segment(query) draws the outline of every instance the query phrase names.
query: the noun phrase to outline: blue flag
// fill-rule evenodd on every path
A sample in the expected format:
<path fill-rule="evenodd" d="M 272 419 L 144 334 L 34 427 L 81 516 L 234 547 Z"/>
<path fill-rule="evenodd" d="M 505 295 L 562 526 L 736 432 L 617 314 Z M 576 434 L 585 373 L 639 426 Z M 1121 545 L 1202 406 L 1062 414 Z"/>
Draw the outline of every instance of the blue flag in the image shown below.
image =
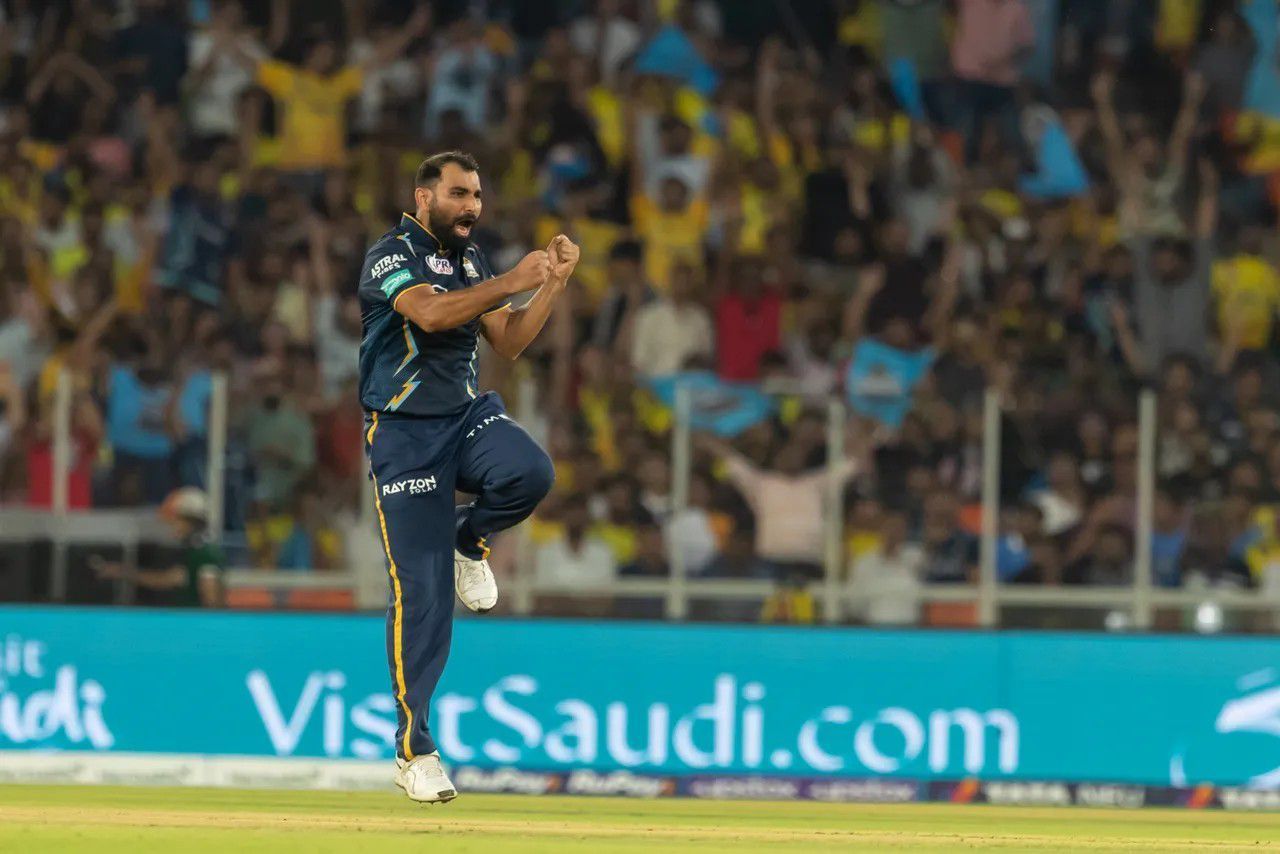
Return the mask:
<path fill-rule="evenodd" d="M 1244 108 L 1280 118 L 1280 72 L 1277 68 L 1277 0 L 1247 0 L 1240 11 L 1252 33 L 1255 45 L 1252 63 L 1244 94 Z"/>
<path fill-rule="evenodd" d="M 718 74 L 698 53 L 695 47 L 683 31 L 673 25 L 667 25 L 660 29 L 635 57 L 633 67 L 636 72 L 677 78 L 685 82 L 701 95 L 708 96 L 714 93 L 719 81 Z"/>
<path fill-rule="evenodd" d="M 873 418 L 894 429 L 900 426 L 911 406 L 914 390 L 933 363 L 935 352 L 930 348 L 914 351 L 901 350 L 871 339 L 865 339 L 859 342 L 850 361 L 846 379 L 846 394 L 851 406 L 856 412 Z"/>
<path fill-rule="evenodd" d="M 1043 198 L 1060 198 L 1077 196 L 1087 192 L 1089 185 L 1087 174 L 1063 126 L 1055 117 L 1046 124 L 1041 134 L 1037 151 L 1037 173 L 1020 178 L 1019 184 L 1022 191 L 1031 195 Z"/>
<path fill-rule="evenodd" d="M 691 422 L 694 429 L 709 431 L 724 437 L 733 437 L 770 416 L 774 409 L 774 400 L 751 384 L 725 382 L 710 371 L 687 371 L 649 379 L 649 386 L 654 395 L 668 407 L 674 408 L 677 388 L 688 387 L 691 394 Z"/>

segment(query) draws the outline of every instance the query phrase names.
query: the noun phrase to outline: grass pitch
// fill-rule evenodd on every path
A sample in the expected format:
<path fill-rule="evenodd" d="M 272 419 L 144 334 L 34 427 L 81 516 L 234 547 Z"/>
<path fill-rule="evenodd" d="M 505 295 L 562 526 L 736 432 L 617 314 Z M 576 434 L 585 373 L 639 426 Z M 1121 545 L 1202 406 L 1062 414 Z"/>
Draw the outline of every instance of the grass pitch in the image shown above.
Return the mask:
<path fill-rule="evenodd" d="M 710 801 L 686 799 L 643 800 L 560 796 L 549 797 L 467 794 L 446 806 L 418 806 L 398 794 L 171 788 L 41 786 L 0 786 L 0 852 L 256 852 L 402 852 L 408 849 L 438 852 L 597 852 L 678 851 L 775 852 L 987 851 L 1076 852 L 1234 852 L 1280 850 L 1280 816 L 1263 814 L 1148 809 L 1133 811 L 932 804 L 882 805 Z"/>

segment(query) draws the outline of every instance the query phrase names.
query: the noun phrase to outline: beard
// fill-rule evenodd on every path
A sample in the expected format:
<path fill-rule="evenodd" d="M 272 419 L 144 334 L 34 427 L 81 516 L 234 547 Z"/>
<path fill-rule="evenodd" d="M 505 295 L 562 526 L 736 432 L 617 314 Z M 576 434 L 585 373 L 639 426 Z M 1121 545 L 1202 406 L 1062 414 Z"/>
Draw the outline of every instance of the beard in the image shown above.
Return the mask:
<path fill-rule="evenodd" d="M 440 211 L 434 201 L 428 209 L 428 226 L 431 232 L 446 249 L 460 253 L 465 250 L 470 243 L 470 229 L 475 227 L 476 217 L 470 214 L 451 216 L 446 215 Z M 468 232 L 465 236 L 458 234 L 455 229 L 460 223 L 468 228 Z"/>

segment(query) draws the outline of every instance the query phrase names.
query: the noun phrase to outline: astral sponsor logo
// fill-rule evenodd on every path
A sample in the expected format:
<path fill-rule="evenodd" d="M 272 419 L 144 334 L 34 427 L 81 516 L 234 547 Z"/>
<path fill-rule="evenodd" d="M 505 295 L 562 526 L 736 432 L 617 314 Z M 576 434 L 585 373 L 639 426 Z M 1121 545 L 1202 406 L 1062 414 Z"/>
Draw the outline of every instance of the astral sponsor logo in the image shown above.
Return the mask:
<path fill-rule="evenodd" d="M 401 254 L 397 253 L 380 258 L 372 267 L 370 273 L 371 277 L 377 279 L 398 268 L 407 261 L 406 257 Z"/>
<path fill-rule="evenodd" d="M 540 795 L 549 794 L 562 790 L 564 783 L 564 775 L 559 773 L 543 773 L 523 771 L 515 768 L 484 769 L 472 766 L 461 766 L 453 770 L 452 779 L 462 791 Z"/>
<path fill-rule="evenodd" d="M 914 781 L 883 779 L 862 779 L 850 780 L 837 779 L 833 780 L 815 780 L 808 785 L 808 797 L 814 800 L 836 802 L 896 803 L 916 801 L 919 796 L 919 785 Z"/>
<path fill-rule="evenodd" d="M 395 495 L 406 492 L 411 495 L 417 495 L 432 492 L 437 488 L 437 482 L 435 476 L 409 478 L 383 485 L 382 490 L 383 496 Z"/>
<path fill-rule="evenodd" d="M 427 258 L 427 266 L 434 272 L 441 275 L 453 275 L 454 269 L 449 259 L 433 255 Z"/>
<path fill-rule="evenodd" d="M 675 789 L 674 781 L 668 778 L 635 774 L 628 771 L 618 771 L 602 773 L 591 770 L 583 769 L 570 772 L 565 787 L 565 792 L 569 794 L 600 795 L 615 795 L 650 798 L 673 794 Z"/>

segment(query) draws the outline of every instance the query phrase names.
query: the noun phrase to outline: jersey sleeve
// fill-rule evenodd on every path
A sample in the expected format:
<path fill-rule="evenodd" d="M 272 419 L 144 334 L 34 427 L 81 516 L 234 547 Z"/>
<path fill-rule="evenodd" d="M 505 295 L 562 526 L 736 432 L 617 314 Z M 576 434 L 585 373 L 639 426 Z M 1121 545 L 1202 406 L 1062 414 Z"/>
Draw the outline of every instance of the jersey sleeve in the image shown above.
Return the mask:
<path fill-rule="evenodd" d="M 407 249 L 389 245 L 376 247 L 366 256 L 359 287 L 359 295 L 362 302 L 371 305 L 386 305 L 393 308 L 398 297 L 412 288 L 431 284 L 424 268 Z"/>

